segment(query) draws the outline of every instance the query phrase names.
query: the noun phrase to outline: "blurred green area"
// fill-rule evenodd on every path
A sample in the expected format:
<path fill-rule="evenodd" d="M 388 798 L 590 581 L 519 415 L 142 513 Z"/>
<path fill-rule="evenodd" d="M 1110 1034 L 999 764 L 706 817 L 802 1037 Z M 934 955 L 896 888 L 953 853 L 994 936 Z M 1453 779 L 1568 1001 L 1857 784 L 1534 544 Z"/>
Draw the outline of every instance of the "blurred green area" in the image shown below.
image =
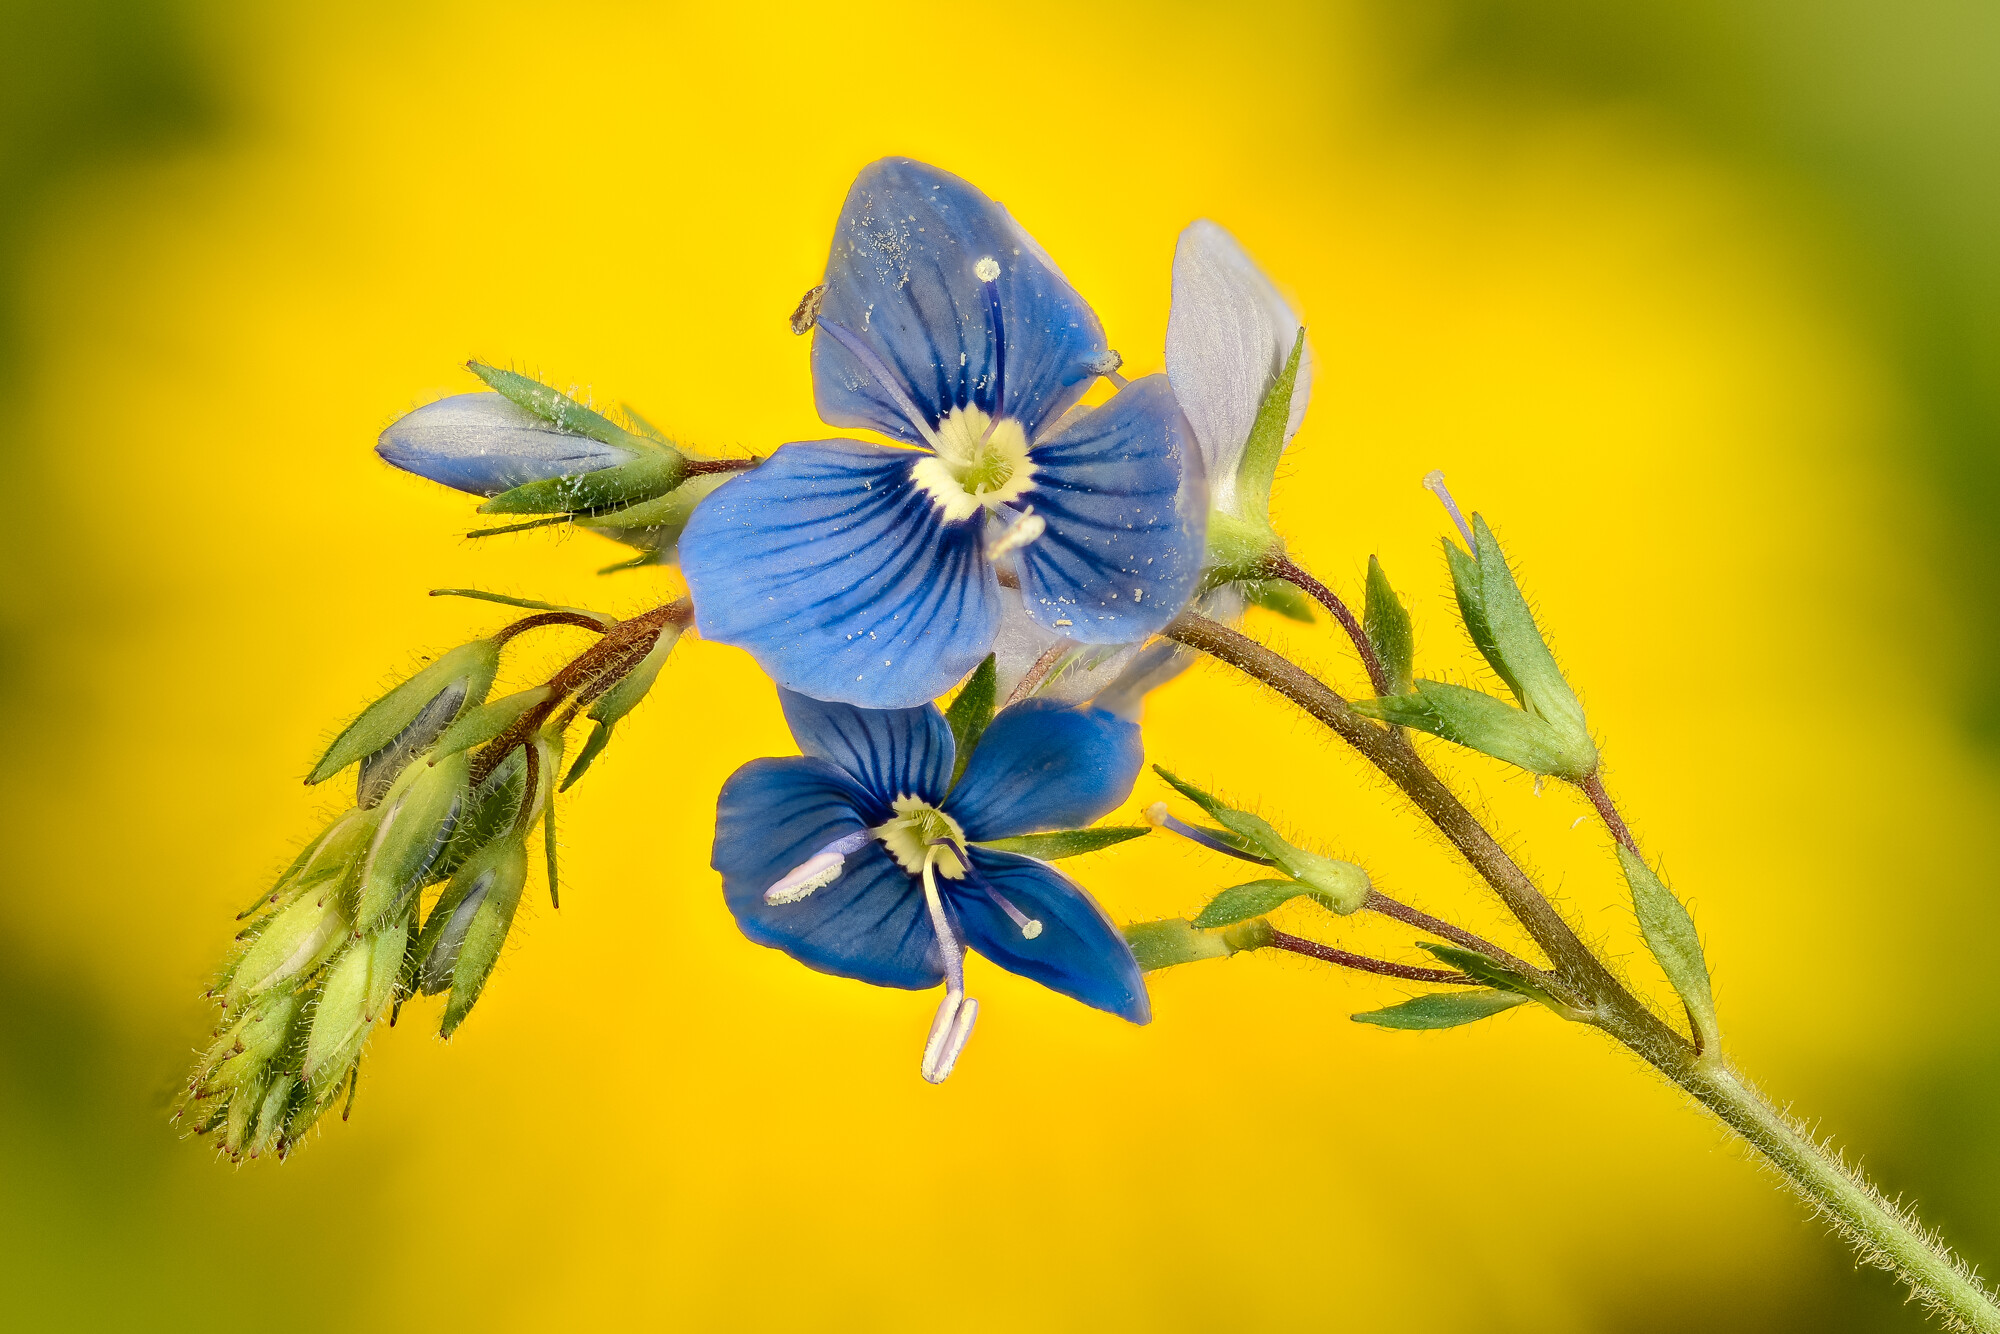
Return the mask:
<path fill-rule="evenodd" d="M 1966 728 L 2000 747 L 2000 447 L 2000 77 L 2000 8 L 1967 0 L 1751 0 L 1382 0 L 1375 12 L 1405 96 L 1425 115 L 1477 117 L 1504 127 L 1549 103 L 1589 102 L 1651 118 L 1766 181 L 1797 215 L 1800 237 L 1870 313 L 1920 412 L 1923 453 L 1907 462 L 1931 482 L 1952 522 L 1930 537 L 1961 642 L 1939 646 L 1939 684 L 1961 690 Z M 318 1237 L 284 1245 L 284 1265 L 251 1263 L 267 1240 L 232 1241 L 225 1217 L 367 1216 L 371 1174 L 230 1174 L 167 1130 L 164 1113 L 192 1005 L 136 1031 L 114 1021 L 28 941 L 0 938 L 0 1171 L 9 1199 L 0 1212 L 0 1283 L 19 1328 L 196 1328 L 264 1309 L 301 1331 L 338 1324 L 340 1306 L 326 1299 L 344 1266 L 361 1263 L 366 1237 Z M 51 196 L 93 172 L 182 150 L 229 131 L 190 33 L 215 13 L 163 0 L 7 0 L 0 4 L 0 378 L 18 395 L 37 372 L 34 331 L 20 326 L 15 302 L 39 217 Z M 1902 1115 L 1864 1129 L 1872 1170 L 1925 1203 L 1927 1215 L 1975 1257 L 2000 1255 L 2000 1131 L 1989 1111 L 2000 1097 L 2000 1023 L 1965 1016 L 1966 1048 L 1901 1091 Z M 1595 1297 L 1605 1330 L 1897 1330 L 1917 1322 L 1880 1275 L 1858 1274 L 1830 1241 L 1814 1305 L 1775 1312 L 1725 1291 L 1666 1291 L 1630 1286 L 1610 1270 Z M 0 608 L 0 704 L 14 729 L 54 701 L 74 707 L 39 671 L 38 646 L 69 615 L 64 583 L 101 575 L 48 569 L 36 556 L 52 514 L 17 505 L 0 537 L 7 573 Z M 38 446 L 10 432 L 6 460 L 17 494 L 33 494 Z M 27 807 L 14 797 L 47 774 L 9 772 L 10 820 Z M 8 871 L 7 896 L 37 892 Z"/>

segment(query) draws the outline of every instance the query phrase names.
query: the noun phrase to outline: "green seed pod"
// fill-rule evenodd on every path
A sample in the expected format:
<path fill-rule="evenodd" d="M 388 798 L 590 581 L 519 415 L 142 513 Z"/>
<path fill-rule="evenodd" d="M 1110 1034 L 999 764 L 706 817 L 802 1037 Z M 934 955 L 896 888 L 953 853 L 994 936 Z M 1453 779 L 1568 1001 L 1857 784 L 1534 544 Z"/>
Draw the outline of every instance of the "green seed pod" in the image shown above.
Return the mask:
<path fill-rule="evenodd" d="M 362 872 L 356 918 L 356 930 L 368 932 L 399 907 L 427 878 L 447 846 L 466 801 L 471 759 L 462 751 L 430 763 L 413 764 L 383 804 L 383 813 Z"/>

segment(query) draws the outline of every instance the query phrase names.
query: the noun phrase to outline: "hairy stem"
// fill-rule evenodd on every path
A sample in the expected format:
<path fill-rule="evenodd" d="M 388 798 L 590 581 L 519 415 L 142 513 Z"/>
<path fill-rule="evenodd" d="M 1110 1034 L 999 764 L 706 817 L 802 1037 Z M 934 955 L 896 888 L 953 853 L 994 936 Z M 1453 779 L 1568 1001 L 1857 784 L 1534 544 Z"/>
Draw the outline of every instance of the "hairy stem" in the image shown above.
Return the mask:
<path fill-rule="evenodd" d="M 1413 981 L 1468 986 L 1480 986 L 1474 979 L 1456 971 L 1404 965 L 1356 954 L 1272 929 L 1266 947 L 1284 950 L 1329 963 L 1359 971 Z"/>
<path fill-rule="evenodd" d="M 1617 841 L 1636 854 L 1639 850 L 1634 837 L 1605 789 L 1600 772 L 1593 771 L 1578 784 L 1591 801 L 1607 829 Z"/>
<path fill-rule="evenodd" d="M 1324 584 L 1284 555 L 1275 555 L 1265 559 L 1264 571 L 1270 576 L 1292 584 L 1316 600 L 1336 619 L 1353 643 L 1377 695 L 1389 695 L 1393 688 L 1388 673 L 1365 629 L 1347 605 Z"/>
<path fill-rule="evenodd" d="M 1537 981 L 1547 979 L 1544 972 L 1500 947 L 1474 934 L 1371 889 L 1362 904 L 1363 908 L 1430 932 L 1465 948 L 1484 955 Z"/>

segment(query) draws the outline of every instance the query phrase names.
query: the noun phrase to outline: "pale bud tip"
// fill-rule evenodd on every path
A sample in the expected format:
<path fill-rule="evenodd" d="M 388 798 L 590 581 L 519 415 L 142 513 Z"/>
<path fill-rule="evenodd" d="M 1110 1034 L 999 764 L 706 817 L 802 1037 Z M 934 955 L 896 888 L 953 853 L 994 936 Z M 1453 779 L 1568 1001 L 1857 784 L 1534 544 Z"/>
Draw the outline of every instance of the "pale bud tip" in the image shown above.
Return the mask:
<path fill-rule="evenodd" d="M 1000 273 L 1000 265 L 993 256 L 985 256 L 978 260 L 974 267 L 974 274 L 980 281 L 990 283 L 996 281 Z"/>

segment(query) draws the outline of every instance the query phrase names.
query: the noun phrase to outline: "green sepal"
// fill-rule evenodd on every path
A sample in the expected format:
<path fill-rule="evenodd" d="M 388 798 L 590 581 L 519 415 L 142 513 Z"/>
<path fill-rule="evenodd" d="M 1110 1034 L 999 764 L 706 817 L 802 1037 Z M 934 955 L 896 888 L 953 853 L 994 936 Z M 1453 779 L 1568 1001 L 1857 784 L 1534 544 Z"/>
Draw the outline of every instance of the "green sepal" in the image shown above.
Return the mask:
<path fill-rule="evenodd" d="M 336 1065 L 342 1073 L 367 1030 L 366 1010 L 370 980 L 372 953 L 363 941 L 354 941 L 330 964 L 313 1007 L 301 1072 L 308 1081 L 322 1087 L 331 1082 L 329 1065 Z"/>
<path fill-rule="evenodd" d="M 502 697 L 484 704 L 464 714 L 440 736 L 433 751 L 433 759 L 469 750 L 497 738 L 529 711 L 548 700 L 553 693 L 550 687 L 542 685 Z"/>
<path fill-rule="evenodd" d="M 1299 622 L 1310 624 L 1316 621 L 1313 601 L 1295 586 L 1285 581 L 1272 579 L 1253 579 L 1241 581 L 1238 586 L 1247 602 Z"/>
<path fill-rule="evenodd" d="M 1363 906 L 1373 888 L 1364 870 L 1356 865 L 1311 853 L 1290 843 L 1262 818 L 1228 806 L 1155 764 L 1154 771 L 1178 791 L 1198 805 L 1228 831 L 1265 856 L 1283 872 L 1322 896 L 1322 905 L 1339 914 L 1353 913 Z"/>
<path fill-rule="evenodd" d="M 302 894 L 271 920 L 233 967 L 224 1000 L 225 1007 L 234 1008 L 241 1000 L 306 975 L 315 968 L 352 933 L 348 919 L 339 900 L 342 896 L 330 888 L 318 893 Z"/>
<path fill-rule="evenodd" d="M 626 430 L 602 415 L 538 380 L 471 359 L 466 367 L 493 389 L 525 410 L 565 431 L 615 446 L 651 452 L 664 443 Z"/>
<path fill-rule="evenodd" d="M 1418 945 L 1440 961 L 1459 970 L 1474 980 L 1487 986 L 1536 1000 L 1565 1014 L 1570 1014 L 1571 1010 L 1525 974 L 1499 963 L 1483 954 L 1452 945 L 1420 941 Z"/>
<path fill-rule="evenodd" d="M 435 588 L 428 591 L 431 597 L 456 597 L 539 611 L 560 611 L 588 617 L 608 628 L 618 623 L 616 617 L 586 608 L 519 597 L 484 590 L 465 588 Z"/>
<path fill-rule="evenodd" d="M 636 548 L 647 558 L 608 567 L 600 572 L 666 562 L 700 501 L 735 474 L 724 472 L 697 474 L 664 495 L 599 514 L 576 516 L 575 524 Z"/>
<path fill-rule="evenodd" d="M 1262 519 L 1268 524 L 1269 499 L 1276 470 L 1284 449 L 1298 373 L 1305 344 L 1305 330 L 1301 327 L 1298 331 L 1284 367 L 1265 396 L 1250 431 L 1237 471 L 1238 512 L 1254 520 Z"/>
<path fill-rule="evenodd" d="M 546 877 L 552 909 L 559 909 L 558 845 L 557 841 L 555 804 L 552 799 L 543 814 L 543 825 Z"/>
<path fill-rule="evenodd" d="M 1128 924 L 1120 929 L 1142 970 L 1148 972 L 1180 964 L 1225 957 L 1247 950 L 1262 948 L 1269 944 L 1272 932 L 1268 924 L 1260 919 L 1214 931 L 1199 930 L 1184 918 Z"/>
<path fill-rule="evenodd" d="M 482 702 L 499 668 L 500 646 L 492 639 L 480 639 L 453 649 L 387 693 L 371 705 L 338 736 L 307 778 L 309 785 L 322 782 L 349 766 L 374 754 L 395 740 L 441 691 L 459 685 L 465 690 L 459 712 Z"/>
<path fill-rule="evenodd" d="M 643 700 L 653 687 L 661 670 L 676 646 L 682 632 L 681 625 L 670 623 L 663 626 L 649 651 L 636 666 L 592 704 L 588 712 L 590 718 L 610 725 L 620 720 Z"/>
<path fill-rule="evenodd" d="M 1351 701 L 1355 712 L 1384 722 L 1429 733 L 1531 772 L 1577 781 L 1588 775 L 1597 763 L 1594 746 L 1577 749 L 1568 736 L 1535 715 L 1482 692 L 1457 685 L 1420 679 L 1414 683 L 1414 693 Z"/>
<path fill-rule="evenodd" d="M 1719 1038 L 1709 971 L 1696 929 L 1688 910 L 1638 854 L 1620 843 L 1615 850 L 1632 894 L 1635 911 L 1645 942 L 1684 1003 L 1698 1050 L 1712 1051 Z"/>
<path fill-rule="evenodd" d="M 526 759 L 525 746 L 512 749 L 485 779 L 471 790 L 465 813 L 458 822 L 451 841 L 433 872 L 433 879 L 450 879 L 472 854 L 512 827 L 520 817 L 526 798 Z"/>
<path fill-rule="evenodd" d="M 1230 583 L 1261 578 L 1270 557 L 1283 551 L 1284 545 L 1266 519 L 1246 520 L 1213 508 L 1209 513 L 1204 562 L 1204 588 L 1212 588 Z"/>
<path fill-rule="evenodd" d="M 462 750 L 431 763 L 414 763 L 383 803 L 383 813 L 361 875 L 355 922 L 356 931 L 370 932 L 398 909 L 429 876 L 448 846 L 469 792 L 470 757 Z"/>
<path fill-rule="evenodd" d="M 688 461 L 677 453 L 652 452 L 629 462 L 602 469 L 529 482 L 492 497 L 477 507 L 481 514 L 558 514 L 597 513 L 652 500 L 671 492 L 687 478 Z"/>
<path fill-rule="evenodd" d="M 1582 706 L 1565 680 L 1521 592 L 1500 547 L 1482 516 L 1472 515 L 1474 550 L 1469 554 L 1448 539 L 1444 541 L 1462 617 L 1475 644 L 1524 709 L 1549 725 L 1557 733 L 1568 767 L 1580 775 L 1596 769 L 1595 747 L 1588 733 Z"/>
<path fill-rule="evenodd" d="M 561 783 L 559 791 L 566 791 L 584 775 L 607 746 L 613 734 L 614 724 L 597 721 Z"/>
<path fill-rule="evenodd" d="M 356 807 L 345 811 L 327 826 L 318 837 L 309 842 L 269 891 L 238 915 L 238 921 L 290 900 L 303 890 L 345 870 L 349 863 L 364 850 L 373 830 L 374 814 Z"/>
<path fill-rule="evenodd" d="M 955 758 L 949 786 L 956 784 L 981 737 L 995 715 L 997 700 L 997 655 L 989 653 L 973 672 L 954 698 L 945 715 L 955 742 Z"/>
<path fill-rule="evenodd" d="M 1094 828 L 1051 832 L 976 842 L 972 846 L 1022 855 L 1046 862 L 1050 862 L 1102 850 L 1150 833 L 1150 826 L 1107 826 Z"/>
<path fill-rule="evenodd" d="M 1456 1027 L 1495 1015 L 1525 1002 L 1527 996 L 1498 989 L 1484 989 L 1458 992 L 1429 993 L 1393 1006 L 1352 1015 L 1352 1021 L 1398 1030 L 1432 1030 Z"/>
<path fill-rule="evenodd" d="M 506 940 L 526 879 L 526 851 L 524 839 L 510 836 L 480 851 L 459 874 L 468 884 L 453 906 L 453 918 L 472 891 L 479 895 L 479 900 L 467 915 L 453 940 L 453 919 L 448 917 L 440 930 L 436 944 L 440 950 L 454 946 L 448 978 L 450 993 L 440 1027 L 440 1036 L 449 1037 L 470 1012 L 479 997 Z M 427 962 L 423 974 L 427 979 L 433 974 Z"/>
<path fill-rule="evenodd" d="M 1371 554 L 1365 583 L 1364 630 L 1384 668 L 1389 680 L 1388 694 L 1403 694 L 1411 689 L 1413 677 L 1414 644 L 1412 624 L 1406 610 L 1390 584 L 1378 559 Z"/>
<path fill-rule="evenodd" d="M 1325 895 L 1293 880 L 1264 879 L 1223 889 L 1192 921 L 1196 928 L 1207 929 L 1232 925 L 1251 918 L 1264 916 L 1295 898 L 1306 896 L 1323 902 Z"/>

